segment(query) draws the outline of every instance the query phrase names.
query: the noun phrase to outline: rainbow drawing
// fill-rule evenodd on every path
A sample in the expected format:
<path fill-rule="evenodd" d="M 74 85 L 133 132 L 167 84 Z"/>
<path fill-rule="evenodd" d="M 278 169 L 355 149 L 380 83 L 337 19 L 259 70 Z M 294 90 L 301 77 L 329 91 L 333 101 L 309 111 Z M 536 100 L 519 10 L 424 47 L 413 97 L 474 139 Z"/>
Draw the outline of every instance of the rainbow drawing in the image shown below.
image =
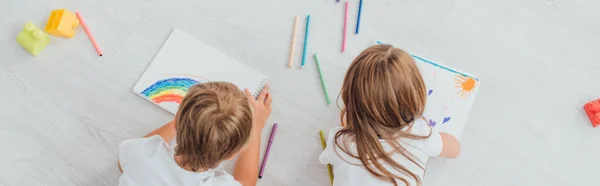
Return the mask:
<path fill-rule="evenodd" d="M 184 97 L 187 93 L 189 88 L 194 85 L 202 82 L 200 82 L 191 78 L 167 78 L 169 79 L 164 79 L 157 81 L 142 91 L 140 94 L 144 96 L 155 103 L 158 104 L 165 102 L 181 103 Z"/>

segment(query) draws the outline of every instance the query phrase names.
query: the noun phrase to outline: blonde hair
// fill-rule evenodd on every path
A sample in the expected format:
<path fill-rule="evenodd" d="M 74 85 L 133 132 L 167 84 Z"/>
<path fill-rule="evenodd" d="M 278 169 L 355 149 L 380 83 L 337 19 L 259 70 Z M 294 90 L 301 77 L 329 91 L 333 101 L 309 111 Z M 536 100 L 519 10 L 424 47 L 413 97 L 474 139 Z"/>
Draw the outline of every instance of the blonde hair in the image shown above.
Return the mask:
<path fill-rule="evenodd" d="M 223 82 L 210 82 L 192 86 L 181 103 L 175 119 L 176 125 L 176 139 L 177 145 L 175 149 L 175 154 L 182 157 L 180 164 L 190 167 L 193 171 L 216 168 L 220 162 L 232 156 L 241 149 L 250 137 L 252 126 L 252 116 L 249 104 L 244 94 L 234 84 Z"/>
<path fill-rule="evenodd" d="M 341 91 L 341 98 L 345 106 L 342 110 L 341 119 L 346 121 L 346 127 L 335 134 L 336 145 L 345 153 L 354 158 L 358 159 L 373 176 L 392 183 L 398 186 L 397 179 L 409 186 L 409 181 L 401 175 L 414 179 L 419 186 L 422 182 L 419 176 L 412 172 L 392 158 L 397 152 L 424 170 L 423 166 L 414 155 L 407 151 L 399 142 L 399 138 L 422 139 L 429 137 L 412 135 L 407 127 L 411 127 L 414 119 L 423 119 L 422 116 L 426 101 L 426 92 L 424 83 L 419 71 L 412 57 L 403 50 L 387 45 L 375 45 L 365 50 L 354 59 L 345 76 Z M 338 140 L 342 137 L 350 139 L 356 143 L 357 154 L 351 153 L 349 149 L 349 140 Z M 379 140 L 385 140 L 393 149 L 392 153 L 386 152 Z M 383 166 L 388 165 L 402 175 L 395 174 Z M 342 146 L 339 141 L 346 141 Z"/>

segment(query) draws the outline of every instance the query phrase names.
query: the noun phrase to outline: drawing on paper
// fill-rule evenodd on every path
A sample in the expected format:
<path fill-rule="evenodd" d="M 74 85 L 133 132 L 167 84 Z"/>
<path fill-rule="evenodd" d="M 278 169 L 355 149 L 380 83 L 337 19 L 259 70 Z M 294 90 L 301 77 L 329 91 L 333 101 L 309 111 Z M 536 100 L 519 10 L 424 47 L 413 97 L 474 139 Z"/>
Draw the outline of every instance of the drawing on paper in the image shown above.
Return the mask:
<path fill-rule="evenodd" d="M 429 119 L 429 126 L 434 127 L 435 127 L 436 123 L 436 122 L 431 119 Z"/>
<path fill-rule="evenodd" d="M 471 95 L 471 92 L 473 92 L 476 85 L 476 80 L 472 78 L 460 75 L 455 75 L 454 82 L 455 80 L 456 86 L 454 86 L 461 89 L 456 93 L 459 94 L 461 98 L 463 98 Z"/>
<path fill-rule="evenodd" d="M 472 75 L 432 61 L 413 55 L 423 79 L 426 87 L 425 93 L 427 97 L 424 111 L 422 116 L 427 119 L 427 125 L 435 128 L 439 131 L 448 133 L 453 135 L 459 137 L 466 123 L 471 106 L 473 103 L 480 85 L 477 77 Z"/>
<path fill-rule="evenodd" d="M 159 104 L 168 102 L 180 104 L 183 99 L 187 93 L 189 88 L 193 85 L 209 81 L 204 78 L 200 77 L 191 78 L 193 77 L 174 77 L 172 78 L 160 79 L 143 90 L 140 94 L 155 103 Z"/>
<path fill-rule="evenodd" d="M 428 125 L 435 128 L 440 131 L 448 133 L 459 138 L 466 123 L 469 113 L 476 96 L 480 81 L 476 76 L 452 68 L 426 59 L 418 56 L 411 54 L 417 64 L 427 88 L 427 98 L 423 115 L 427 120 Z M 377 44 L 384 44 L 384 43 L 377 41 Z M 440 125 L 436 124 L 440 121 Z"/>
<path fill-rule="evenodd" d="M 178 29 L 172 31 L 152 61 L 132 89 L 134 93 L 172 114 L 177 114 L 180 104 L 188 93 L 188 89 L 194 85 L 214 81 L 229 82 L 237 86 L 241 90 L 248 88 L 250 92 L 259 92 L 265 85 L 267 81 L 267 77 L 259 72 L 245 65 L 237 60 L 206 44 Z"/>
<path fill-rule="evenodd" d="M 449 120 L 450 122 L 451 117 L 445 117 L 443 120 L 442 124 L 447 123 Z"/>

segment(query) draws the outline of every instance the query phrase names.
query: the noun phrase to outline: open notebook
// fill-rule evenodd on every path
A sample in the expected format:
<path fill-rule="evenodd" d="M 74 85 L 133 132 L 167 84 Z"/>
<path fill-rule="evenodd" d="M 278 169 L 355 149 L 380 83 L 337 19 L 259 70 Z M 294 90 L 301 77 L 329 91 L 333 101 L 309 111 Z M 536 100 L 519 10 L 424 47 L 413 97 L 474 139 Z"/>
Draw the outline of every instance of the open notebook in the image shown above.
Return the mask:
<path fill-rule="evenodd" d="M 195 84 L 211 81 L 224 81 L 232 83 L 238 86 L 241 90 L 247 88 L 257 96 L 267 83 L 267 77 L 259 72 L 252 69 L 236 60 L 213 48 L 178 29 L 174 29 L 160 50 L 144 73 L 133 88 L 133 92 L 157 105 L 162 108 L 174 114 L 176 113 L 179 105 L 183 98 L 187 93 L 188 88 Z"/>

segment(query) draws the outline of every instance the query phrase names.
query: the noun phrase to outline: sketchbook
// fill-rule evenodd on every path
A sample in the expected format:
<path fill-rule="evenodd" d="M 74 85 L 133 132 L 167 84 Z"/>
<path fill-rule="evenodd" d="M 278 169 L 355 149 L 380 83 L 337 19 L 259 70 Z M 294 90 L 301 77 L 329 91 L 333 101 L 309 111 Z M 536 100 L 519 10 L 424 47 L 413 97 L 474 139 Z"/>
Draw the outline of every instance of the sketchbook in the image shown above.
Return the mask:
<path fill-rule="evenodd" d="M 479 79 L 473 75 L 459 71 L 444 65 L 413 55 L 425 83 L 428 95 L 425 110 L 423 115 L 428 121 L 429 125 L 435 128 L 441 132 L 446 132 L 458 138 L 466 124 L 469 113 L 478 91 L 479 87 Z"/>
<path fill-rule="evenodd" d="M 187 93 L 188 89 L 193 85 L 211 81 L 223 81 L 232 83 L 238 86 L 242 90 L 247 87 L 256 97 L 267 83 L 267 77 L 259 72 L 250 68 L 242 63 L 213 48 L 178 29 L 173 29 L 170 35 L 161 48 L 151 63 L 133 88 L 134 93 L 164 109 L 173 114 L 177 112 L 179 105 Z"/>

